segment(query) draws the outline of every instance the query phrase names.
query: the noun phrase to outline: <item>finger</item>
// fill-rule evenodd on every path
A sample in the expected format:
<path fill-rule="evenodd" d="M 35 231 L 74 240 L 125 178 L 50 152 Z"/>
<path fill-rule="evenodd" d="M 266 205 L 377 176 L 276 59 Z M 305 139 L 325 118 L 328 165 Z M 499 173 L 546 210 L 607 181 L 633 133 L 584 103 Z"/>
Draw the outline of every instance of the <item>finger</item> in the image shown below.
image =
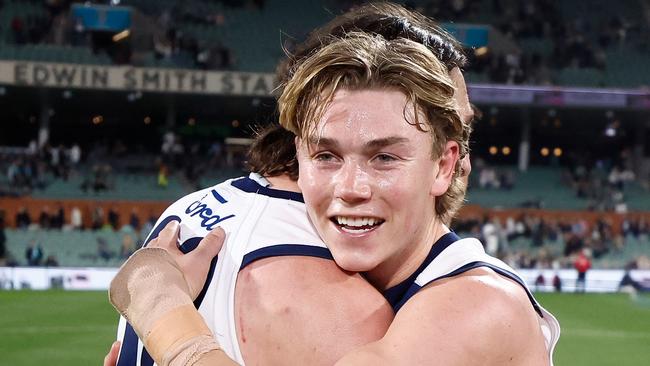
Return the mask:
<path fill-rule="evenodd" d="M 177 240 L 178 236 L 179 222 L 175 220 L 171 220 L 160 233 L 157 239 L 150 244 L 151 247 L 156 247 L 165 249 L 171 252 L 177 248 Z"/>
<path fill-rule="evenodd" d="M 191 253 L 198 252 L 197 255 L 210 260 L 216 256 L 219 252 L 224 244 L 226 235 L 224 230 L 220 227 L 217 227 L 209 232 L 201 241 L 198 246 L 196 250 Z"/>
<path fill-rule="evenodd" d="M 116 366 L 118 356 L 120 348 L 120 343 L 119 341 L 115 341 L 112 345 L 110 349 L 108 354 L 105 356 L 103 366 Z"/>

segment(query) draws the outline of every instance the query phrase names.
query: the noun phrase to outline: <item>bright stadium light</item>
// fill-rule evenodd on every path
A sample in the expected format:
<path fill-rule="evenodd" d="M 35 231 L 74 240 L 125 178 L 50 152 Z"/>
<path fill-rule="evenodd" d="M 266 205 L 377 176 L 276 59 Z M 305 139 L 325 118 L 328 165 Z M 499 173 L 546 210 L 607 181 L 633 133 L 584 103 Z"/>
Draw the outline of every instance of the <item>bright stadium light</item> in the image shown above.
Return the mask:
<path fill-rule="evenodd" d="M 541 147 L 540 154 L 545 157 L 549 155 L 550 152 L 548 148 L 547 147 L 543 147 L 542 149 Z"/>

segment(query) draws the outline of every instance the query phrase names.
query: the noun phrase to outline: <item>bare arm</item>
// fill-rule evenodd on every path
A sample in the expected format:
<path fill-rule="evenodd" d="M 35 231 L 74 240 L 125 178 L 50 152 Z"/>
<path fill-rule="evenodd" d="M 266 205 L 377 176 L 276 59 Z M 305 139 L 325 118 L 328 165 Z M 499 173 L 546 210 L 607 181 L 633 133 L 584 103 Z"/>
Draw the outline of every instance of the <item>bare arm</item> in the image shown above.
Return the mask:
<path fill-rule="evenodd" d="M 240 347 L 247 364 L 284 365 L 288 364 L 315 365 L 332 365 L 345 354 L 358 347 L 380 339 L 385 333 L 393 317 L 393 310 L 380 293 L 364 280 L 360 275 L 345 273 L 330 260 L 318 258 L 293 256 L 262 259 L 251 264 L 240 273 L 235 293 L 237 327 Z"/>
<path fill-rule="evenodd" d="M 475 269 L 457 277 L 439 281 L 423 289 L 406 303 L 396 316 L 387 333 L 381 340 L 360 348 L 341 359 L 336 365 L 371 365 L 381 364 L 404 365 L 424 364 L 433 365 L 548 365 L 549 361 L 540 329 L 537 316 L 520 286 L 496 274 L 488 269 Z"/>
<path fill-rule="evenodd" d="M 239 341 L 247 364 L 332 364 L 350 350 L 382 338 L 393 316 L 392 309 L 381 295 L 357 274 L 345 273 L 330 260 L 308 257 L 275 257 L 256 261 L 241 272 L 236 289 L 236 305 Z M 183 256 L 176 246 L 176 230 L 171 223 L 146 250 L 165 249 L 172 259 L 151 255 L 145 260 L 140 252 L 138 269 L 148 266 L 168 273 L 166 279 L 131 275 L 135 262 L 133 258 L 119 272 L 111 287 L 111 300 L 118 310 L 128 318 L 155 359 L 161 359 L 164 350 L 148 341 L 146 333 L 155 328 L 158 332 L 172 338 L 185 337 L 182 331 L 204 335 L 206 326 L 190 303 L 207 273 L 209 261 L 217 253 L 223 242 L 223 236 L 208 235 L 195 251 Z M 158 301 L 170 296 L 174 296 L 173 303 L 184 304 L 181 322 L 166 321 L 178 307 L 166 309 L 164 304 L 171 301 Z M 203 362 L 211 362 L 215 365 L 229 365 L 233 362 L 223 353 L 196 355 Z M 120 293 L 129 292 L 128 301 L 120 301 Z M 186 326 L 190 317 L 193 321 L 191 329 Z M 169 283 L 180 283 L 172 288 Z M 146 301 L 147 296 L 157 301 Z"/>
<path fill-rule="evenodd" d="M 162 366 L 187 365 L 236 365 L 220 349 L 207 326 L 192 303 L 200 288 L 199 284 L 205 281 L 210 261 L 221 248 L 225 234 L 220 228 L 211 231 L 190 254 L 183 255 L 177 246 L 178 223 L 173 221 L 162 230 L 158 238 L 150 242 L 148 247 L 139 250 L 124 263 L 110 284 L 109 299 L 115 307 L 130 323 L 157 364 Z M 111 362 L 114 352 L 110 352 L 104 362 Z"/>

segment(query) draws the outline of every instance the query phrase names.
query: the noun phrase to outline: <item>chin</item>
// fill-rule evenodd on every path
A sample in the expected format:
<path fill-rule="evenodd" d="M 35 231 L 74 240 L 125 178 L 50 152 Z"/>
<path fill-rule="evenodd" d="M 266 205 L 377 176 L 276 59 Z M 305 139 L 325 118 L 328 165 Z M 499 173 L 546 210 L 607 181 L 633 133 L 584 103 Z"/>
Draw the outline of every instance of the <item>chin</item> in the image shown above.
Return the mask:
<path fill-rule="evenodd" d="M 353 272 L 366 272 L 371 270 L 375 268 L 376 264 L 369 258 L 360 254 L 348 255 L 336 255 L 333 251 L 333 254 L 336 264 L 342 269 L 346 271 Z"/>

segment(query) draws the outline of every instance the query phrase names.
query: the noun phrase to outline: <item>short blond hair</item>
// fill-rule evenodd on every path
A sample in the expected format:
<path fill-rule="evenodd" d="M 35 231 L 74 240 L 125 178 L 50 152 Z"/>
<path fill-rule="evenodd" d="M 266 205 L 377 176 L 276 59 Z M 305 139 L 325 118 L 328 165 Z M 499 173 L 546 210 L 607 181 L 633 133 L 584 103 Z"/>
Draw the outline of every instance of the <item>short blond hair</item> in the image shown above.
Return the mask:
<path fill-rule="evenodd" d="M 432 158 L 440 158 L 448 141 L 457 141 L 461 157 L 468 153 L 468 143 L 471 127 L 463 122 L 459 116 L 454 98 L 455 88 L 446 67 L 425 45 L 403 38 L 388 40 L 379 35 L 353 32 L 333 40 L 312 54 L 296 63 L 291 73 L 292 77 L 281 87 L 281 93 L 278 103 L 280 124 L 304 140 L 312 136 L 336 92 L 341 89 L 353 90 L 368 89 L 395 89 L 404 93 L 408 101 L 404 111 L 406 118 L 408 106 L 413 106 L 413 121 L 406 120 L 422 131 L 429 132 L 432 137 Z M 436 199 L 436 213 L 445 223 L 454 215 L 462 203 L 465 191 L 460 175 L 459 165 L 457 165 L 452 183 L 444 195 Z M 422 122 L 419 117 L 421 113 L 425 117 Z"/>

